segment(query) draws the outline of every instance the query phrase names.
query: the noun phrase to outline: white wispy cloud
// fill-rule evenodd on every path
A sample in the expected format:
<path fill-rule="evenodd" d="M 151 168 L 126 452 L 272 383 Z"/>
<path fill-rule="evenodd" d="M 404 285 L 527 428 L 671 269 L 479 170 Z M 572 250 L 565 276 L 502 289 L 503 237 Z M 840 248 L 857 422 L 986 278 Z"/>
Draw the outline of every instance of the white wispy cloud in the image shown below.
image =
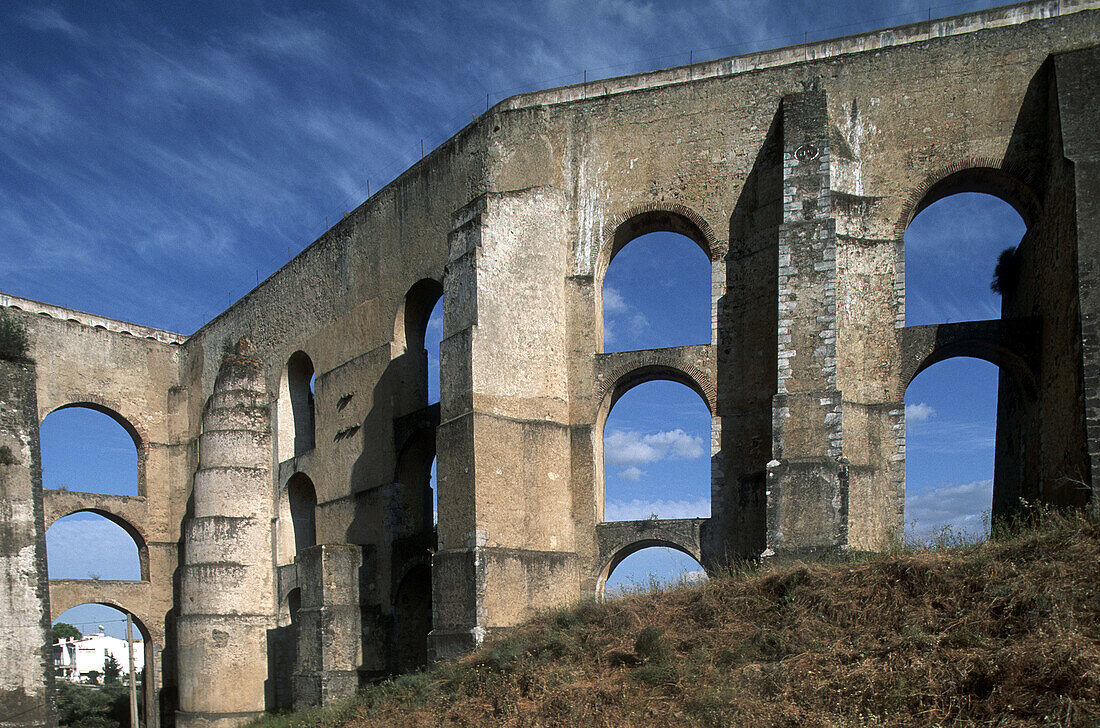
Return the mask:
<path fill-rule="evenodd" d="M 923 422 L 935 417 L 937 413 L 931 405 L 922 402 L 910 405 L 910 404 L 905 405 L 905 415 L 907 423 L 911 423 Z"/>
<path fill-rule="evenodd" d="M 702 439 L 678 429 L 647 434 L 634 431 L 614 430 L 605 436 L 605 460 L 613 465 L 634 466 L 666 459 L 693 459 L 705 455 Z"/>
<path fill-rule="evenodd" d="M 985 520 L 991 509 L 993 484 L 991 479 L 962 483 L 944 483 L 907 496 L 905 518 L 907 531 L 918 536 L 926 536 L 948 526 L 957 531 L 964 531 L 976 535 L 984 534 Z"/>
<path fill-rule="evenodd" d="M 68 20 L 55 7 L 39 6 L 26 9 L 17 16 L 24 24 L 37 31 L 58 32 L 76 41 L 87 41 L 88 33 Z"/>
<path fill-rule="evenodd" d="M 661 519 L 684 518 L 705 518 L 710 516 L 710 498 L 701 498 L 690 500 L 658 500 L 636 499 L 625 501 L 609 500 L 605 505 L 605 521 L 624 521 L 648 519 L 654 515 Z"/>
<path fill-rule="evenodd" d="M 634 465 L 619 472 L 619 477 L 625 480 L 636 482 L 640 480 L 646 473 Z"/>
<path fill-rule="evenodd" d="M 606 286 L 603 290 L 603 308 L 605 316 L 624 313 L 630 309 L 622 295 L 616 288 L 610 286 Z"/>
<path fill-rule="evenodd" d="M 642 312 L 634 312 L 626 322 L 626 327 L 631 336 L 637 337 L 642 335 L 649 327 L 650 323 L 647 317 Z"/>

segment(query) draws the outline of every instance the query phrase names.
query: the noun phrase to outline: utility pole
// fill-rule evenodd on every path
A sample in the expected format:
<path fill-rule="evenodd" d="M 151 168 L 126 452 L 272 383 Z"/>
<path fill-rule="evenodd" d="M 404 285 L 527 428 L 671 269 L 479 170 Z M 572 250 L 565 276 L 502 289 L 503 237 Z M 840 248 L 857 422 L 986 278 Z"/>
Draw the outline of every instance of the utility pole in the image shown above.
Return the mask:
<path fill-rule="evenodd" d="M 138 717 L 136 693 L 136 682 L 133 646 L 132 625 L 132 617 L 128 612 L 126 615 L 126 625 L 129 667 L 130 722 L 131 728 L 139 728 Z"/>

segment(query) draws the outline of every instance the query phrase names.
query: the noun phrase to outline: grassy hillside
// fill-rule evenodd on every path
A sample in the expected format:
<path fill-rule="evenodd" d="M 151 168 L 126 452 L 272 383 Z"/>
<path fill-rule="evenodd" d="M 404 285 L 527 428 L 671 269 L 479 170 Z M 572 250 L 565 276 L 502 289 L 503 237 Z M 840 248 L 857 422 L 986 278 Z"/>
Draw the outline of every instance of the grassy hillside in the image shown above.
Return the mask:
<path fill-rule="evenodd" d="M 906 726 L 1100 726 L 1100 529 L 1087 519 L 1047 516 L 1042 525 L 990 543 L 822 565 L 790 565 L 728 576 L 663 592 L 643 593 L 604 603 L 590 602 L 542 616 L 467 658 L 372 688 L 340 708 L 267 718 L 266 728 L 412 726 Z"/>

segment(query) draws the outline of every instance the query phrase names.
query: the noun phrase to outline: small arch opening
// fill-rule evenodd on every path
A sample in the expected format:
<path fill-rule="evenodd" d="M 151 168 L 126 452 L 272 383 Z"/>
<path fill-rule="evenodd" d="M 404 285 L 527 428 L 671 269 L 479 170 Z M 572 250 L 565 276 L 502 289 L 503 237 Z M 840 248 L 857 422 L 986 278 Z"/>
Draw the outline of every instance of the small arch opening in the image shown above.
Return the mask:
<path fill-rule="evenodd" d="M 652 545 L 635 550 L 612 566 L 603 584 L 603 594 L 610 599 L 642 591 L 649 591 L 702 581 L 708 578 L 704 569 L 696 559 L 682 550 L 669 545 Z"/>
<path fill-rule="evenodd" d="M 280 461 L 284 461 L 315 449 L 315 405 L 314 401 L 315 371 L 311 358 L 304 352 L 298 351 L 289 358 L 281 379 L 277 412 L 278 420 L 278 449 Z"/>
<path fill-rule="evenodd" d="M 713 301 L 711 287 L 712 267 L 705 243 L 682 233 L 662 231 L 643 234 L 630 238 L 614 249 L 601 285 L 600 301 L 602 308 L 602 350 L 607 352 L 662 348 L 712 342 Z"/>
<path fill-rule="evenodd" d="M 299 555 L 306 549 L 316 545 L 316 515 L 317 499 L 315 487 L 310 479 L 304 473 L 296 473 L 287 483 L 286 492 L 290 518 L 293 530 L 294 550 L 295 556 Z"/>
<path fill-rule="evenodd" d="M 394 480 L 402 486 L 401 498 L 403 503 L 402 512 L 406 513 L 410 520 L 402 530 L 412 533 L 428 531 L 438 522 L 438 500 L 435 487 L 436 455 L 435 430 L 425 429 L 417 432 L 408 441 L 399 456 Z"/>
<path fill-rule="evenodd" d="M 272 647 L 270 667 L 274 683 L 274 709 L 279 710 L 291 710 L 293 706 L 293 675 L 297 660 L 298 621 L 301 604 L 301 588 L 294 588 L 287 595 L 282 605 L 283 609 L 279 627 L 269 632 L 269 643 Z"/>
<path fill-rule="evenodd" d="M 602 496 L 599 501 L 603 521 L 641 520 L 651 518 L 705 518 L 710 516 L 710 412 L 700 393 L 676 381 L 646 381 L 622 393 L 614 402 L 603 425 L 602 448 Z"/>
<path fill-rule="evenodd" d="M 443 330 L 442 307 L 438 305 L 443 295 L 442 283 L 433 279 L 422 279 L 410 288 L 398 312 L 395 328 L 394 340 L 401 347 L 399 351 L 409 357 L 410 364 L 415 368 L 414 378 L 417 385 L 417 396 L 421 406 L 440 401 L 440 346 Z"/>
<path fill-rule="evenodd" d="M 43 487 L 48 489 L 119 495 L 140 495 L 141 438 L 130 423 L 113 410 L 98 405 L 82 404 L 66 405 L 53 411 L 44 418 L 39 430 L 41 454 Z"/>
<path fill-rule="evenodd" d="M 81 511 L 58 519 L 46 530 L 47 570 L 50 579 L 67 579 L 139 581 L 148 579 L 147 568 L 147 551 L 139 533 L 128 523 L 110 515 L 87 511 Z"/>

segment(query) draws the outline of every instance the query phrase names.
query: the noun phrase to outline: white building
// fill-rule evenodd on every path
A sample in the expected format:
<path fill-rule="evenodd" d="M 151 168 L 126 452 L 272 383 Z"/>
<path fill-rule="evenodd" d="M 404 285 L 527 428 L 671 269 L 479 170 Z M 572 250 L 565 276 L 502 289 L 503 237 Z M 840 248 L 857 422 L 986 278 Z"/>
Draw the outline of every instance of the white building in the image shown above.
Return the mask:
<path fill-rule="evenodd" d="M 91 671 L 99 672 L 101 682 L 107 653 L 111 654 L 118 662 L 121 668 L 121 676 L 126 677 L 129 672 L 127 641 L 106 635 L 101 632 L 76 639 L 65 639 L 53 645 L 53 656 L 57 678 L 77 682 L 83 681 Z M 135 672 L 139 675 L 144 665 L 144 650 L 142 641 L 134 641 L 133 646 Z"/>

